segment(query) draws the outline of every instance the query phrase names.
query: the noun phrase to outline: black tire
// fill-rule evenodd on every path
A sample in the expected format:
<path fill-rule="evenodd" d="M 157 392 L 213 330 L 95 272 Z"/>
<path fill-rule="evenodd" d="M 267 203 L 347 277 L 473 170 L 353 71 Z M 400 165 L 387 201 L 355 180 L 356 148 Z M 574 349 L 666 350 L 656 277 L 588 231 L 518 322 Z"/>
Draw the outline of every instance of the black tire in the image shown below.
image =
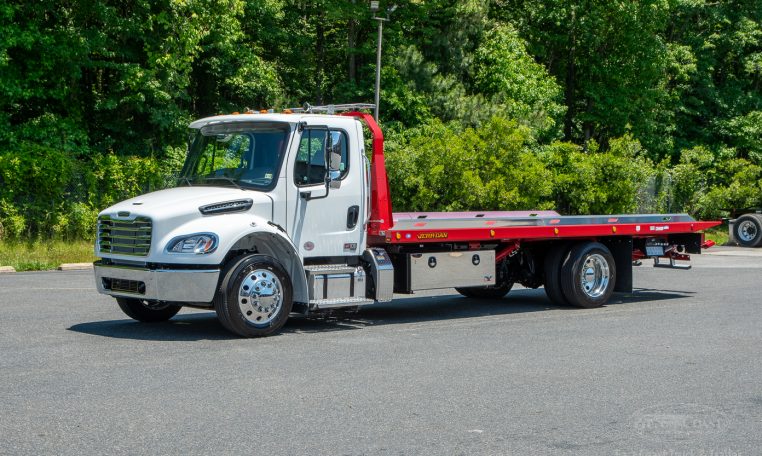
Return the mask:
<path fill-rule="evenodd" d="M 616 268 L 612 254 L 606 246 L 597 242 L 584 242 L 574 246 L 561 266 L 561 286 L 565 297 L 571 305 L 584 308 L 593 308 L 601 306 L 607 302 L 614 290 L 616 279 Z M 583 283 L 583 277 L 590 277 L 594 282 L 588 285 Z M 592 277 L 584 271 L 591 271 Z"/>
<path fill-rule="evenodd" d="M 153 322 L 162 322 L 168 320 L 178 313 L 181 307 L 166 303 L 160 303 L 134 298 L 117 297 L 116 300 L 120 308 L 126 315 L 135 320 L 148 323 Z"/>
<path fill-rule="evenodd" d="M 261 337 L 271 335 L 279 331 L 287 320 L 293 305 L 291 280 L 283 267 L 275 258 L 263 255 L 250 255 L 233 261 L 226 271 L 214 301 L 214 307 L 219 320 L 226 329 L 242 337 Z"/>
<path fill-rule="evenodd" d="M 762 214 L 747 214 L 738 218 L 733 226 L 733 235 L 736 241 L 740 246 L 749 247 L 759 247 L 762 243 Z"/>
<path fill-rule="evenodd" d="M 513 283 L 511 282 L 504 282 L 496 286 L 473 287 L 459 287 L 455 288 L 457 292 L 466 297 L 480 299 L 499 299 L 503 297 L 511 290 Z"/>
<path fill-rule="evenodd" d="M 568 306 L 570 303 L 562 291 L 561 280 L 561 268 L 564 261 L 569 256 L 571 245 L 568 243 L 563 243 L 550 247 L 552 248 L 546 254 L 544 262 L 544 277 L 545 275 L 544 287 L 546 294 L 552 303 L 563 306 Z"/>

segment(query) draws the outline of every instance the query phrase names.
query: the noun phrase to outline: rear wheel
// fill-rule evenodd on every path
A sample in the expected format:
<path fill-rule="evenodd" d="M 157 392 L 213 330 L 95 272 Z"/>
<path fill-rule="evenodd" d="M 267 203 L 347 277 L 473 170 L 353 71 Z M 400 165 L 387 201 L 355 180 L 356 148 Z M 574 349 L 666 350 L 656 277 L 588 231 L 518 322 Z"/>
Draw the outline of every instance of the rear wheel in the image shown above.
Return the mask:
<path fill-rule="evenodd" d="M 159 322 L 168 320 L 179 312 L 181 306 L 171 305 L 171 304 L 133 298 L 118 297 L 116 300 L 119 306 L 124 313 L 131 318 L 143 322 Z"/>
<path fill-rule="evenodd" d="M 596 242 L 586 242 L 574 246 L 565 260 L 561 268 L 561 285 L 564 295 L 570 304 L 578 307 L 589 308 L 599 307 L 607 302 L 614 290 L 616 275 L 614 259 L 608 248 L 603 244 Z"/>
<path fill-rule="evenodd" d="M 251 255 L 238 260 L 228 269 L 214 302 L 215 310 L 220 321 L 225 328 L 243 337 L 258 337 L 270 335 L 277 332 L 285 323 L 290 313 L 293 304 L 291 283 L 288 275 L 278 261 L 271 257 L 263 255 Z"/>
<path fill-rule="evenodd" d="M 462 287 L 456 288 L 457 292 L 466 297 L 481 299 L 498 299 L 504 297 L 511 289 L 514 283 L 510 282 L 504 282 L 496 286 L 474 287 Z"/>
<path fill-rule="evenodd" d="M 561 285 L 561 270 L 562 264 L 569 254 L 570 248 L 570 243 L 563 243 L 553 247 L 546 255 L 544 263 L 544 270 L 545 278 L 544 287 L 546 294 L 552 303 L 559 305 L 570 305 L 569 301 L 564 294 Z"/>
<path fill-rule="evenodd" d="M 762 245 L 762 214 L 747 214 L 738 218 L 735 223 L 733 229 L 733 234 L 739 245 L 746 247 L 757 247 Z"/>

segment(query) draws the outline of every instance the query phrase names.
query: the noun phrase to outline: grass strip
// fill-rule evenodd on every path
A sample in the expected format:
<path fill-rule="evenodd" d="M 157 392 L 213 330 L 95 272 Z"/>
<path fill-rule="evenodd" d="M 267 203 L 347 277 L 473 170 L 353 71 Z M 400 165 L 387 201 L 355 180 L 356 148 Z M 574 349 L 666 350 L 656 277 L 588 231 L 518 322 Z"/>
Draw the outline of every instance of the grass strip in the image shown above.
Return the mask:
<path fill-rule="evenodd" d="M 27 271 L 49 270 L 56 269 L 61 263 L 78 263 L 91 262 L 95 260 L 93 242 L 82 240 L 39 240 L 25 241 L 6 240 L 0 241 L 0 266 L 13 266 L 18 272 Z"/>

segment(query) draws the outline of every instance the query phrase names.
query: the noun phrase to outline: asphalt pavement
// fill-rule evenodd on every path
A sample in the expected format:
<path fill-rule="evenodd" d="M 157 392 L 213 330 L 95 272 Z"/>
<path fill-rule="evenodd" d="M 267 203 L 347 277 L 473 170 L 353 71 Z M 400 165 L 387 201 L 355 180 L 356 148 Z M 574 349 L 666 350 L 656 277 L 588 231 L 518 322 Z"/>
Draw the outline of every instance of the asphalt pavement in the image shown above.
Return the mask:
<path fill-rule="evenodd" d="M 502 300 L 482 301 L 461 297 L 450 290 L 401 297 L 393 303 L 366 307 L 356 314 L 321 320 L 293 318 L 279 336 L 250 340 L 235 338 L 219 325 L 213 312 L 184 310 L 168 323 L 142 324 L 125 318 L 112 299 L 96 293 L 91 271 L 0 274 L 0 454 L 20 455 L 141 454 L 353 455 L 496 454 L 688 455 L 759 455 L 762 451 L 762 250 L 720 247 L 695 258 L 692 271 L 656 269 L 647 264 L 635 269 L 635 293 L 615 296 L 607 307 L 587 310 L 551 306 L 542 290 L 516 289 Z"/>

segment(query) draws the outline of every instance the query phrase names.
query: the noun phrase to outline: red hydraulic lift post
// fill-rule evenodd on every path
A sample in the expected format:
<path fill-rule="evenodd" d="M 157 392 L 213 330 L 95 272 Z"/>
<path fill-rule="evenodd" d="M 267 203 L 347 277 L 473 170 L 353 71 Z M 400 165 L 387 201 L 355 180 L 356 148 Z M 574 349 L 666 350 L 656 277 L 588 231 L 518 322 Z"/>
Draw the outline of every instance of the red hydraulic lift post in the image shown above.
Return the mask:
<path fill-rule="evenodd" d="M 341 115 L 359 118 L 365 122 L 372 134 L 372 152 L 370 168 L 371 176 L 371 219 L 368 228 L 368 237 L 384 237 L 393 224 L 391 197 L 387 173 L 385 168 L 384 147 L 384 138 L 381 130 L 371 114 L 356 111 L 342 113 Z"/>

